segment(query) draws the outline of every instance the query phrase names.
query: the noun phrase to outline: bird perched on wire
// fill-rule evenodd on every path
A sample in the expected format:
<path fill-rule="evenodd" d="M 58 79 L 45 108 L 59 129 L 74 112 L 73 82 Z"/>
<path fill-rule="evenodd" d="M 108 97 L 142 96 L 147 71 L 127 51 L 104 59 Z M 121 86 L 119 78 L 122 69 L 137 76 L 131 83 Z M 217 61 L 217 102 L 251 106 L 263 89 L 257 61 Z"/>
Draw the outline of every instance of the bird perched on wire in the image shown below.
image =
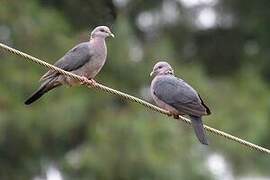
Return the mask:
<path fill-rule="evenodd" d="M 150 76 L 155 76 L 151 83 L 151 94 L 153 98 L 157 105 L 169 111 L 174 117 L 178 119 L 180 115 L 189 115 L 196 135 L 199 140 L 202 144 L 209 145 L 205 134 L 201 117 L 204 115 L 210 115 L 211 113 L 209 109 L 205 104 L 197 92 L 188 84 L 185 81 L 174 76 L 174 72 L 171 66 L 166 62 L 162 61 L 157 63 L 156 63 Z"/>
<path fill-rule="evenodd" d="M 91 33 L 90 41 L 81 43 L 77 45 L 70 50 L 61 58 L 54 64 L 57 67 L 75 74 L 83 77 L 84 81 L 80 83 L 83 84 L 89 82 L 94 84 L 95 82 L 93 79 L 99 72 L 105 63 L 107 54 L 107 49 L 105 39 L 110 36 L 114 38 L 114 35 L 107 26 L 97 26 Z M 38 99 L 47 92 L 53 89 L 62 85 L 66 84 L 70 86 L 77 84 L 79 84 L 78 80 L 73 79 L 70 77 L 65 76 L 53 70 L 50 70 L 42 76 L 40 80 L 42 83 L 38 89 L 25 101 L 25 104 L 28 105 L 32 103 Z"/>

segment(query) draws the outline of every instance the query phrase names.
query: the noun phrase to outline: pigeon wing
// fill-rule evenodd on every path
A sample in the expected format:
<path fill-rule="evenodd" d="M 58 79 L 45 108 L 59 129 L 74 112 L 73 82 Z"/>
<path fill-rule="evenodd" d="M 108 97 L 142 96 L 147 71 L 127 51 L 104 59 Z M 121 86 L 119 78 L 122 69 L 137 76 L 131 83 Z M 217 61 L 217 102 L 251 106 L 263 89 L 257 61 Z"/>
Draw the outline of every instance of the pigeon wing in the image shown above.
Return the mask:
<path fill-rule="evenodd" d="M 189 115 L 200 116 L 205 115 L 207 114 L 206 109 L 202 104 L 202 102 L 199 96 L 195 90 L 189 85 L 186 82 L 171 75 L 167 75 L 162 77 L 157 81 L 156 82 L 153 87 L 154 91 L 154 93 L 159 99 L 178 110 L 180 112 Z"/>
<path fill-rule="evenodd" d="M 70 50 L 61 58 L 54 64 L 57 67 L 69 72 L 72 71 L 76 70 L 83 66 L 88 62 L 91 60 L 91 55 L 92 57 L 91 51 L 91 47 L 89 43 L 90 42 L 84 42 L 79 44 Z M 57 72 L 53 70 L 49 70 L 48 72 L 41 77 L 41 81 L 44 81 L 59 74 Z"/>

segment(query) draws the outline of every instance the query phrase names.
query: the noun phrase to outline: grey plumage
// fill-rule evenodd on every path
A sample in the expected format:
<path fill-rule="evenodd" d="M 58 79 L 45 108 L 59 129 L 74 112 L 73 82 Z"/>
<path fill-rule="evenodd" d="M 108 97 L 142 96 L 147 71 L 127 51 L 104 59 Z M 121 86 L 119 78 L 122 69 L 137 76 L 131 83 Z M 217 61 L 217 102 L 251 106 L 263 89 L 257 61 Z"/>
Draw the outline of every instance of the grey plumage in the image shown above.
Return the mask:
<path fill-rule="evenodd" d="M 66 71 L 74 71 L 80 68 L 90 61 L 93 54 L 93 51 L 91 50 L 91 46 L 89 42 L 85 42 L 79 44 L 70 50 L 60 59 L 54 64 L 55 66 L 60 68 Z M 54 77 L 60 73 L 53 71 L 55 70 L 49 70 L 47 73 L 42 76 L 40 80 L 43 81 L 50 79 Z"/>
<path fill-rule="evenodd" d="M 62 69 L 84 77 L 87 79 L 93 79 L 99 72 L 103 66 L 106 60 L 107 52 L 106 44 L 104 39 L 109 36 L 115 36 L 111 32 L 109 28 L 105 26 L 99 26 L 92 31 L 90 41 L 78 44 L 73 48 L 67 52 L 64 56 L 57 61 L 54 65 Z M 40 87 L 24 102 L 28 105 L 40 98 L 44 94 L 49 91 L 59 86 L 66 84 L 71 86 L 79 83 L 79 82 L 69 77 L 67 77 L 53 70 L 50 70 L 42 76 L 40 80 L 42 83 Z"/>
<path fill-rule="evenodd" d="M 201 103 L 198 95 L 194 89 L 184 81 L 181 79 L 179 79 L 174 76 L 169 74 L 170 75 L 164 75 L 160 77 L 157 77 L 157 81 L 155 82 L 153 86 L 154 90 L 154 93 L 158 98 L 177 109 L 181 109 L 181 113 L 188 114 L 197 116 L 206 115 L 205 108 Z"/>
<path fill-rule="evenodd" d="M 81 67 L 89 61 L 93 53 L 93 51 L 91 51 L 91 46 L 89 42 L 84 42 L 77 45 L 66 53 L 62 58 L 57 61 L 54 65 L 64 70 L 68 71 L 72 71 L 77 69 Z"/>
<path fill-rule="evenodd" d="M 156 75 L 151 84 L 151 93 L 156 103 L 161 107 L 168 110 L 175 116 L 182 115 L 190 115 L 192 123 L 196 135 L 200 141 L 200 142 L 204 144 L 208 144 L 204 131 L 201 116 L 205 115 L 209 115 L 211 113 L 208 107 L 204 103 L 198 93 L 188 84 L 185 81 L 174 76 L 173 70 L 169 64 L 165 62 L 160 62 L 155 65 L 152 74 Z"/>

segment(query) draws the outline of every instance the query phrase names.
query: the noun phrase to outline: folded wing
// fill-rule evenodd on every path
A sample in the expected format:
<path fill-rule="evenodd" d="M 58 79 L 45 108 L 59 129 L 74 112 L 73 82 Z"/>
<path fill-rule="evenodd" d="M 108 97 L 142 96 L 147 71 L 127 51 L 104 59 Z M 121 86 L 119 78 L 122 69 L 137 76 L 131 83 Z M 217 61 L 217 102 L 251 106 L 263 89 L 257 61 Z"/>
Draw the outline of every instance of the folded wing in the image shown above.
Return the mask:
<path fill-rule="evenodd" d="M 189 85 L 186 82 L 171 75 L 167 75 L 162 77 L 157 81 L 153 87 L 154 91 L 154 94 L 161 100 L 167 104 L 168 104 L 176 109 L 180 112 L 189 115 L 200 116 L 209 114 L 208 113 L 209 109 L 205 107 L 197 92 Z"/>
<path fill-rule="evenodd" d="M 91 48 L 89 42 L 85 42 L 79 44 L 66 53 L 65 55 L 54 64 L 55 66 L 60 68 L 66 71 L 73 71 L 78 69 L 84 65 L 91 60 Z M 42 76 L 40 80 L 43 81 L 44 81 L 51 78 L 52 77 L 54 77 L 59 74 L 59 73 L 53 70 L 49 70 L 47 73 Z"/>

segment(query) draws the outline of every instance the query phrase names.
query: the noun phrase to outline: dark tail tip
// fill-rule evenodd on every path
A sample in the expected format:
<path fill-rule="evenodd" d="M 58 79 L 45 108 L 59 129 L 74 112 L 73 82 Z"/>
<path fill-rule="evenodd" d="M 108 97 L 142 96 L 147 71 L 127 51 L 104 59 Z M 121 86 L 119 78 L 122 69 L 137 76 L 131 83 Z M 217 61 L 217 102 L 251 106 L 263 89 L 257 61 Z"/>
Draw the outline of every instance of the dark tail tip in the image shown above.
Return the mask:
<path fill-rule="evenodd" d="M 205 145 L 209 145 L 208 140 L 206 139 L 203 140 L 199 139 L 200 142 Z"/>
<path fill-rule="evenodd" d="M 36 93 L 34 94 L 30 97 L 24 102 L 25 105 L 29 105 L 39 99 L 44 93 Z"/>
<path fill-rule="evenodd" d="M 30 96 L 24 103 L 25 105 L 29 105 L 37 100 L 41 97 L 42 97 L 43 94 L 47 92 L 46 89 L 46 87 L 44 86 L 42 87 L 41 87 Z"/>
<path fill-rule="evenodd" d="M 196 134 L 197 137 L 201 144 L 205 145 L 209 145 L 208 141 L 205 135 L 205 133 L 203 136 L 199 136 Z"/>

